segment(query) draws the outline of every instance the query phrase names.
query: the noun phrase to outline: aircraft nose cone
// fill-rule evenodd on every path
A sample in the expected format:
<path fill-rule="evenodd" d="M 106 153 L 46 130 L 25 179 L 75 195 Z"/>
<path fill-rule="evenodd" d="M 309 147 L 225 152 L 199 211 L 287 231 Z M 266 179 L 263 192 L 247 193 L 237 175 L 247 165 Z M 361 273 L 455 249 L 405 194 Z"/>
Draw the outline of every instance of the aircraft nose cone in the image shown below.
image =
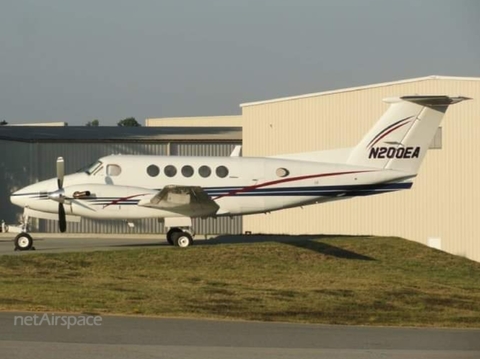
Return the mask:
<path fill-rule="evenodd" d="M 39 198 L 40 193 L 34 184 L 23 188 L 12 193 L 10 197 L 10 201 L 15 205 L 19 206 L 20 207 L 25 207 L 29 201 Z"/>
<path fill-rule="evenodd" d="M 24 190 L 25 189 L 20 189 L 20 190 L 13 192 L 10 197 L 10 201 L 15 205 L 22 207 L 24 207 L 28 197 Z"/>

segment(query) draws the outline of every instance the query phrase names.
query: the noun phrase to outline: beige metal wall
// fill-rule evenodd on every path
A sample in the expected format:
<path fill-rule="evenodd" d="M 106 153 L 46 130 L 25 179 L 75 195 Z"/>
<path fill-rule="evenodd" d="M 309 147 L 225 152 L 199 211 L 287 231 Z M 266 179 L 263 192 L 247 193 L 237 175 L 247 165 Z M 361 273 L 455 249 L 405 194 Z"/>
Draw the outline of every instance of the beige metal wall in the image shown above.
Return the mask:
<path fill-rule="evenodd" d="M 257 156 L 318 150 L 354 146 L 388 107 L 380 100 L 386 97 L 419 94 L 434 94 L 463 95 L 474 99 L 450 107 L 443 121 L 443 149 L 429 151 L 411 190 L 390 194 L 354 199 L 275 212 L 265 215 L 244 216 L 244 230 L 256 233 L 288 233 L 292 234 L 309 233 L 384 235 L 399 236 L 427 244 L 429 238 L 441 238 L 441 250 L 480 261 L 480 171 L 478 167 L 480 156 L 480 79 L 438 78 L 425 78 L 414 81 L 407 81 L 323 94 L 302 98 L 274 102 L 243 105 L 243 146 L 244 156 Z"/>
<path fill-rule="evenodd" d="M 207 116 L 203 117 L 184 117 L 162 118 L 150 118 L 145 120 L 145 125 L 148 127 L 217 127 L 241 127 L 241 116 Z"/>

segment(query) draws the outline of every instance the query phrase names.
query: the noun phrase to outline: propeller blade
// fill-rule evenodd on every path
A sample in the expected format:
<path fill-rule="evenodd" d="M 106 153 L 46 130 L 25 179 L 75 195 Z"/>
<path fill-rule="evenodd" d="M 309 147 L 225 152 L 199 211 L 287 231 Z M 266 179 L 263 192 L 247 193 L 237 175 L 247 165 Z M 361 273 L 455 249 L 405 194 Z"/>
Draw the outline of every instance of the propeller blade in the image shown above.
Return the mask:
<path fill-rule="evenodd" d="M 64 207 L 62 203 L 59 203 L 58 209 L 59 221 L 59 228 L 62 233 L 66 231 L 66 216 Z"/>
<path fill-rule="evenodd" d="M 59 189 L 63 188 L 64 172 L 64 161 L 63 157 L 58 157 L 57 160 L 56 165 L 57 179 L 58 189 Z"/>

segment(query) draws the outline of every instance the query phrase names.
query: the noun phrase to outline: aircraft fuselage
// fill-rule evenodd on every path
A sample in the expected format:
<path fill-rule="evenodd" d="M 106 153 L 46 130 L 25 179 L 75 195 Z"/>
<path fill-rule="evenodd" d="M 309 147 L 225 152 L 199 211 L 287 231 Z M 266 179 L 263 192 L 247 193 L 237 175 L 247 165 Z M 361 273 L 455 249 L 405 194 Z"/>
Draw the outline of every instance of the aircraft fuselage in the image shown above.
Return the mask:
<path fill-rule="evenodd" d="M 64 176 L 65 214 L 92 218 L 109 219 L 131 219 L 176 217 L 182 215 L 166 210 L 138 205 L 143 199 L 151 197 L 168 185 L 201 187 L 219 207 L 216 216 L 249 214 L 267 212 L 296 206 L 388 192 L 410 188 L 411 182 L 403 182 L 406 173 L 364 167 L 325 163 L 267 158 L 229 157 L 203 157 L 128 155 L 113 155 L 102 158 L 88 170 Z M 13 203 L 39 212 L 57 213 L 58 209 L 57 203 L 49 199 L 49 194 L 57 190 L 57 179 L 53 178 L 26 187 L 14 193 L 11 198 Z"/>

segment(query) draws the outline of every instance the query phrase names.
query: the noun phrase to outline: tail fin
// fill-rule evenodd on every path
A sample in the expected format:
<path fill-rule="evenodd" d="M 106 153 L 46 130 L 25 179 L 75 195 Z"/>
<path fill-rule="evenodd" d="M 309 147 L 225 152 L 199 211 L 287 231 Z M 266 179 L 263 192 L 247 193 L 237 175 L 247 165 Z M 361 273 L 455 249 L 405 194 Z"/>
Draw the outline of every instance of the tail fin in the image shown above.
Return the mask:
<path fill-rule="evenodd" d="M 469 99 L 465 97 L 431 96 L 406 96 L 398 98 L 384 100 L 392 104 L 375 125 L 351 152 L 347 163 L 363 166 L 403 171 L 412 174 L 416 174 L 448 106 Z"/>

